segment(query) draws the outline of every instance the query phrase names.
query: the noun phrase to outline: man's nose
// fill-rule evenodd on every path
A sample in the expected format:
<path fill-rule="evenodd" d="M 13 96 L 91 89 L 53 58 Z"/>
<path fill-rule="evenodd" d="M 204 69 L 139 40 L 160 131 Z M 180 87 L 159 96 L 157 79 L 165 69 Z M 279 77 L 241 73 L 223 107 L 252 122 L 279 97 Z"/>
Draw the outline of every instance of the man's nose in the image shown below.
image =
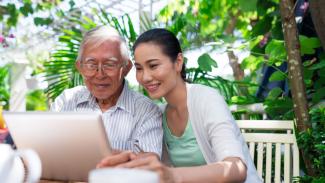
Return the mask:
<path fill-rule="evenodd" d="M 106 76 L 107 74 L 103 71 L 102 66 L 102 64 L 99 64 L 97 68 L 96 77 L 97 77 L 101 78 Z"/>

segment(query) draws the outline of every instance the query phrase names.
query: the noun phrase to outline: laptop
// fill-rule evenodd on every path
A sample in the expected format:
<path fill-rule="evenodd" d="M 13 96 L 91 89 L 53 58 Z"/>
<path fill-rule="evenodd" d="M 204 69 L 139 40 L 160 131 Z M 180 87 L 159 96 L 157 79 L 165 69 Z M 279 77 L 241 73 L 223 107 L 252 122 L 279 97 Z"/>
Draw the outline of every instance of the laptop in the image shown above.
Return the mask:
<path fill-rule="evenodd" d="M 10 133 L 18 149 L 22 149 L 29 148 L 35 150 L 38 154 L 42 163 L 42 179 L 52 180 L 73 181 L 88 181 L 88 175 L 89 171 L 96 168 L 96 164 L 103 158 L 111 153 L 111 149 L 100 114 L 93 113 L 65 112 L 4 112 L 3 115 Z"/>

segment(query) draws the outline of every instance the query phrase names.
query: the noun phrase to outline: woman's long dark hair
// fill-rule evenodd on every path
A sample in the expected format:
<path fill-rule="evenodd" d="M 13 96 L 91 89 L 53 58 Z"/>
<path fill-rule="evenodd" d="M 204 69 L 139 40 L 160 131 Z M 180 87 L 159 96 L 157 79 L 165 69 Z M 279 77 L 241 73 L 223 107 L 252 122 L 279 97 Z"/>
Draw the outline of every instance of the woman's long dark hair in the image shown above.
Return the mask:
<path fill-rule="evenodd" d="M 176 62 L 177 57 L 179 53 L 183 53 L 182 52 L 179 41 L 173 33 L 165 29 L 159 28 L 156 28 L 149 30 L 141 34 L 135 42 L 133 46 L 133 53 L 137 47 L 138 45 L 142 43 L 146 43 L 150 42 L 160 46 L 162 50 L 162 52 L 170 58 L 173 63 Z M 183 63 L 181 72 L 181 76 L 184 81 L 186 81 L 186 78 L 185 63 Z"/>

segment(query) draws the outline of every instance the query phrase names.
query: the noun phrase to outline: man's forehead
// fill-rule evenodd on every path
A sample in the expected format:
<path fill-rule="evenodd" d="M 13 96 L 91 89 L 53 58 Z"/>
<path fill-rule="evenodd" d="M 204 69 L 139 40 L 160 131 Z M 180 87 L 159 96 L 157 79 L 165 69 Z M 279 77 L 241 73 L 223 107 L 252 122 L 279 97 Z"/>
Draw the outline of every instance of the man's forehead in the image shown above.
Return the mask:
<path fill-rule="evenodd" d="M 98 40 L 94 39 L 95 40 L 90 40 L 86 42 L 83 46 L 83 49 L 86 50 L 90 51 L 96 49 L 101 48 L 99 47 L 104 47 L 108 49 L 120 50 L 120 48 L 121 42 L 117 39 Z"/>
<path fill-rule="evenodd" d="M 100 55 L 104 57 L 110 58 L 113 60 L 120 60 L 118 59 L 121 55 L 120 43 L 118 41 L 110 40 L 106 40 L 104 41 L 92 42 L 88 42 L 88 43 L 84 45 L 82 53 L 83 57 L 96 57 L 99 52 L 101 52 L 101 54 Z"/>

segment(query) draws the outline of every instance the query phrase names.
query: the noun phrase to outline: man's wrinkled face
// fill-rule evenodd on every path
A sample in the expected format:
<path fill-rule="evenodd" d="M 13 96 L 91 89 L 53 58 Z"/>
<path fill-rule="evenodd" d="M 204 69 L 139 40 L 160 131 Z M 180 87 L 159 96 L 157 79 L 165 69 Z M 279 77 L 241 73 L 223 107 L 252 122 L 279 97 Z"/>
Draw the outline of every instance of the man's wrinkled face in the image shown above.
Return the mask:
<path fill-rule="evenodd" d="M 122 88 L 123 80 L 126 75 L 131 67 L 129 61 L 123 60 L 120 49 L 120 41 L 112 39 L 106 41 L 97 47 L 93 47 L 93 46 L 89 44 L 84 46 L 83 52 L 81 56 L 81 60 L 76 61 L 76 66 L 83 77 L 85 84 L 90 92 L 99 100 L 109 100 L 120 95 Z"/>

